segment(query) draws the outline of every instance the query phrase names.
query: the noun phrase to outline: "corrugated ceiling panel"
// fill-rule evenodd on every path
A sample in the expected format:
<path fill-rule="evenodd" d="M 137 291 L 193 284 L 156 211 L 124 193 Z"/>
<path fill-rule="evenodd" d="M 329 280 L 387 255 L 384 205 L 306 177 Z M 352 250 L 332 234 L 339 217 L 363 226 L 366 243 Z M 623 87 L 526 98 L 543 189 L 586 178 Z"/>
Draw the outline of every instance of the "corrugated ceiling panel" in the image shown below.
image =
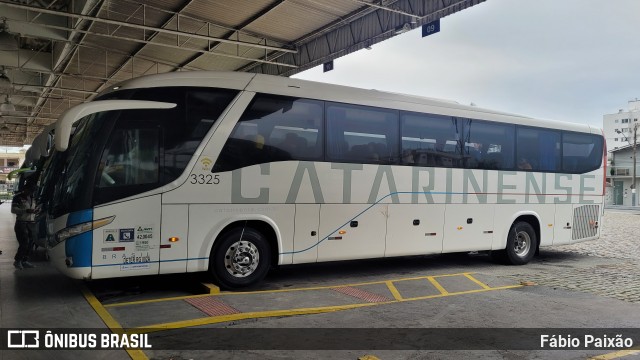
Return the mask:
<path fill-rule="evenodd" d="M 219 27 L 213 26 L 207 26 L 207 22 L 184 17 L 180 17 L 180 22 L 175 17 L 168 20 L 165 24 L 164 28 L 171 30 L 177 30 L 182 32 L 195 33 L 202 35 L 207 35 L 216 36 L 225 33 L 225 30 Z"/>
<path fill-rule="evenodd" d="M 129 53 L 137 47 L 139 43 L 122 38 L 120 39 L 108 37 L 97 35 L 87 35 L 82 43 L 89 45 L 105 48 L 112 50 Z"/>
<path fill-rule="evenodd" d="M 153 58 L 163 59 L 163 62 L 167 62 L 173 64 L 181 64 L 186 61 L 190 58 L 194 56 L 195 53 L 191 51 L 176 49 L 169 49 L 162 47 L 149 45 L 140 51 L 140 55 L 148 57 Z"/>
<path fill-rule="evenodd" d="M 213 43 L 213 40 L 209 41 L 200 38 L 185 36 L 179 36 L 168 34 L 161 34 L 161 36 L 156 37 L 153 42 L 160 42 L 174 46 L 178 46 L 201 50 L 206 50 L 210 42 Z M 207 36 L 215 38 L 224 36 L 227 32 L 216 27 L 207 26 L 207 23 L 193 20 L 182 20 L 180 23 L 180 31 L 184 32 L 197 34 L 203 36 Z M 175 29 L 176 25 L 176 21 L 172 20 L 166 28 Z"/>
<path fill-rule="evenodd" d="M 105 6 L 100 13 L 100 17 L 113 20 L 124 21 L 131 23 L 157 27 L 160 26 L 173 16 L 173 12 L 179 8 L 183 1 L 179 0 L 165 1 L 139 1 L 136 3 L 124 0 L 112 0 L 107 2 L 108 6 Z"/>
<path fill-rule="evenodd" d="M 172 11 L 176 11 L 181 8 L 184 4 L 189 2 L 184 0 L 138 0 L 139 3 L 147 5 L 151 7 Z"/>
<path fill-rule="evenodd" d="M 289 1 L 293 3 L 298 3 L 303 6 L 312 8 L 317 10 L 322 11 L 329 15 L 332 15 L 336 17 L 344 18 L 346 14 L 352 13 L 352 12 L 364 7 L 366 6 L 355 1 L 333 0 L 320 0 L 316 1 L 300 0 Z"/>
<path fill-rule="evenodd" d="M 209 20 L 214 23 L 226 26 L 230 28 L 236 27 L 239 24 L 243 23 L 253 16 L 274 3 L 274 0 L 236 0 L 232 1 L 226 0 L 193 0 L 183 13 L 195 17 Z"/>
<path fill-rule="evenodd" d="M 140 76 L 144 74 L 153 69 L 154 73 L 156 68 L 155 63 L 142 59 L 134 59 L 132 62 L 130 59 L 126 67 L 128 67 L 130 72 L 133 67 L 133 72 L 135 76 Z"/>
<path fill-rule="evenodd" d="M 133 77 L 131 73 L 123 70 L 119 72 L 110 79 L 115 83 L 116 83 L 134 78 Z"/>
<path fill-rule="evenodd" d="M 192 62 L 190 65 L 204 70 L 214 70 L 229 71 L 233 71 L 237 69 L 245 64 L 249 63 L 249 61 L 240 60 L 227 57 L 212 55 L 205 55 Z"/>
<path fill-rule="evenodd" d="M 126 21 L 130 23 L 142 24 L 145 13 L 144 7 L 140 4 L 135 4 L 130 2 L 113 0 L 114 1 L 107 1 L 105 6 L 103 6 L 97 17 L 121 21 Z"/>
<path fill-rule="evenodd" d="M 311 32 L 329 23 L 339 19 L 336 15 L 330 14 L 325 11 L 305 5 L 287 2 L 268 13 L 248 26 L 246 29 L 251 32 L 261 34 L 269 34 L 270 38 L 280 39 L 285 42 L 292 42 L 304 34 Z"/>
<path fill-rule="evenodd" d="M 64 59 L 53 59 L 64 66 L 62 80 L 53 86 L 74 88 L 80 91 L 47 90 L 42 93 L 52 98 L 40 97 L 41 116 L 33 124 L 50 122 L 71 105 L 75 105 L 94 95 L 81 91 L 102 89 L 134 76 L 172 71 L 178 66 L 190 69 L 254 71 L 287 76 L 330 59 L 363 48 L 368 40 L 376 43 L 392 36 L 394 28 L 406 22 L 406 16 L 374 8 L 355 0 L 105 0 L 97 17 L 127 22 L 132 26 L 121 26 L 97 21 L 90 24 L 83 22 L 79 28 L 91 32 L 75 38 L 83 40 L 77 54 Z M 276 63 L 301 64 L 298 68 L 254 62 L 250 59 L 262 59 L 266 54 L 273 55 L 275 51 L 192 38 L 135 28 L 140 25 L 197 33 L 214 37 L 263 44 L 266 37 L 268 45 L 278 47 L 298 41 L 299 53 L 279 53 Z M 393 0 L 382 2 L 387 6 L 424 16 L 417 25 L 432 20 L 427 15 L 437 11 L 436 17 L 443 17 L 479 3 L 485 0 L 451 1 L 429 0 Z M 146 45 L 139 40 L 165 43 L 172 46 Z M 35 8 L 42 3 L 19 1 Z M 318 35 L 318 30 L 326 29 L 329 24 L 337 25 Z M 33 106 L 38 98 L 34 96 L 27 104 Z M 215 54 L 199 52 L 210 47 Z M 43 15 L 38 19 L 46 23 L 49 16 Z M 364 11 L 369 15 L 349 17 L 350 13 L 362 15 Z M 173 46 L 184 46 L 192 49 L 174 49 Z M 51 25 L 60 26 L 56 19 Z M 178 18 L 174 12 L 181 10 Z M 19 99 L 20 93 L 13 98 Z"/>
<path fill-rule="evenodd" d="M 232 44 L 221 44 L 215 48 L 215 52 L 218 53 L 228 54 L 236 56 L 246 57 L 256 59 L 263 57 L 265 54 L 265 49 L 247 47 L 245 46 L 239 46 Z"/>
<path fill-rule="evenodd" d="M 153 74 L 166 73 L 171 71 L 175 69 L 174 68 L 169 66 L 163 65 L 158 65 L 157 68 L 155 66 L 148 69 L 142 74 L 140 75 L 149 75 Z"/>

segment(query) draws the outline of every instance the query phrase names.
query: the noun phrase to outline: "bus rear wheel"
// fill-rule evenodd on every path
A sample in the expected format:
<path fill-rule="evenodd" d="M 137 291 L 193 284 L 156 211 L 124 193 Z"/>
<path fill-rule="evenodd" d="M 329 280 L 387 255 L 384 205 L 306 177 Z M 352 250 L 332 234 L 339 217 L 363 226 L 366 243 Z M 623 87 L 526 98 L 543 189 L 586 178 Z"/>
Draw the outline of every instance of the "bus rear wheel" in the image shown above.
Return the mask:
<path fill-rule="evenodd" d="M 265 277 L 270 267 L 271 257 L 269 244 L 263 234 L 252 228 L 246 227 L 244 228 L 236 228 L 229 231 L 216 241 L 210 259 L 210 271 L 217 282 L 221 287 L 231 289 L 244 287 L 256 284 Z"/>
<path fill-rule="evenodd" d="M 513 224 L 509 232 L 506 249 L 505 248 L 503 258 L 508 264 L 517 265 L 523 265 L 528 263 L 534 256 L 537 248 L 538 241 L 535 230 L 528 222 L 521 221 Z"/>

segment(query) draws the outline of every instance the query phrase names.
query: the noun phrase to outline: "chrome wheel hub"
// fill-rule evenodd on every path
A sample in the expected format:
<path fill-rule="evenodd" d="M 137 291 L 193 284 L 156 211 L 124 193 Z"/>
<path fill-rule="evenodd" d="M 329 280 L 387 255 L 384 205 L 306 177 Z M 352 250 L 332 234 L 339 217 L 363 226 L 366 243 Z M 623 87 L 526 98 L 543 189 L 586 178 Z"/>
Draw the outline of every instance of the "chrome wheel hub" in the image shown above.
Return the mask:
<path fill-rule="evenodd" d="M 230 246 L 226 252 L 224 260 L 225 267 L 229 274 L 235 277 L 245 277 L 254 273 L 258 266 L 259 262 L 259 252 L 255 245 L 248 241 L 238 241 Z"/>
<path fill-rule="evenodd" d="M 514 244 L 514 250 L 516 254 L 520 257 L 525 257 L 529 253 L 531 245 L 531 239 L 528 233 L 524 231 L 518 231 L 516 234 L 516 238 Z"/>

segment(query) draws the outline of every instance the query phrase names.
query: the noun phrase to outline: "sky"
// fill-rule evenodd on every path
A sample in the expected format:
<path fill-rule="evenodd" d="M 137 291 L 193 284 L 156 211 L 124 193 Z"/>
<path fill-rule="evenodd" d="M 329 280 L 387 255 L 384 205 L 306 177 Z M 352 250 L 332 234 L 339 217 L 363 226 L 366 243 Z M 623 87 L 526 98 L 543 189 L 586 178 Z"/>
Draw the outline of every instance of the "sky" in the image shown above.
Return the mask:
<path fill-rule="evenodd" d="M 640 98 L 640 0 L 488 0 L 441 19 L 440 32 L 423 38 L 419 28 L 374 45 L 371 50 L 362 50 L 335 60 L 333 71 L 323 73 L 321 66 L 296 74 L 295 78 L 452 100 L 481 107 L 539 118 L 589 124 L 602 128 L 603 115 L 628 109 L 628 100 Z"/>

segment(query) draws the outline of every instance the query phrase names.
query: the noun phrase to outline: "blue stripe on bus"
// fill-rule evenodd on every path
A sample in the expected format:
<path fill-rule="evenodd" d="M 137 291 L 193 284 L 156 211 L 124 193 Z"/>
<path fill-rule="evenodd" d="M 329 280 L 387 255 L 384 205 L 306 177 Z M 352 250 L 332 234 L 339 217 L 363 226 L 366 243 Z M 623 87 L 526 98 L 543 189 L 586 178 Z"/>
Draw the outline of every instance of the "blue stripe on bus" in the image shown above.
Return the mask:
<path fill-rule="evenodd" d="M 79 235 L 71 237 L 65 241 L 65 256 L 72 258 L 73 262 L 70 267 L 92 267 L 92 256 L 93 240 L 92 231 L 90 231 Z M 93 221 L 93 209 L 88 209 L 70 213 L 67 219 L 67 227 Z"/>
<path fill-rule="evenodd" d="M 157 263 L 182 261 L 197 260 L 208 260 L 209 258 L 210 257 L 206 257 L 202 258 L 197 258 L 177 259 L 168 260 L 154 261 L 146 262 L 124 263 L 106 264 L 94 265 L 93 267 L 117 266 L 124 265 L 148 264 Z"/>
<path fill-rule="evenodd" d="M 79 267 L 92 267 L 92 249 L 93 241 L 92 232 L 90 231 L 79 235 L 71 237 L 65 241 L 65 251 L 66 257 L 71 257 L 73 261 L 71 266 L 72 268 Z"/>
<path fill-rule="evenodd" d="M 359 216 L 363 214 L 376 205 L 385 199 L 391 196 L 401 194 L 416 194 L 414 193 L 422 194 L 445 195 L 464 195 L 464 192 L 392 192 L 381 198 L 359 213 L 346 222 L 341 226 L 336 229 L 323 238 L 315 244 L 305 249 L 297 251 L 285 252 L 280 253 L 277 255 L 284 255 L 301 253 L 312 249 L 318 246 L 332 235 L 347 225 L 352 221 Z M 162 262 L 180 261 L 195 260 L 207 260 L 210 258 L 191 258 L 187 259 L 167 260 L 159 261 Z M 126 264 L 119 263 L 117 264 L 112 264 L 96 265 L 93 267 L 109 266 L 124 265 Z M 130 263 L 133 264 L 141 264 L 139 263 Z"/>
<path fill-rule="evenodd" d="M 390 193 L 375 202 L 350 219 L 313 245 L 305 249 L 279 253 L 278 255 L 298 254 L 312 249 L 318 246 L 327 239 L 352 221 L 366 212 L 387 198 L 392 196 L 401 194 L 405 195 L 410 194 L 451 195 L 459 195 L 472 194 L 474 193 L 456 192 L 396 192 Z M 71 218 L 78 223 L 92 220 L 92 210 L 86 210 L 70 214 L 67 222 L 69 227 L 72 222 Z M 191 258 L 183 259 L 163 260 L 158 262 L 169 262 L 195 260 L 207 260 L 210 258 L 206 257 L 204 258 Z M 95 265 L 94 267 L 126 265 L 122 263 L 118 263 L 114 264 L 109 264 Z M 88 259 L 89 265 L 84 266 L 91 266 L 91 254 L 89 253 Z M 572 196 L 575 194 L 562 194 L 566 196 Z M 130 263 L 133 264 L 145 264 L 143 263 Z M 83 220 L 88 218 L 90 220 Z"/>
<path fill-rule="evenodd" d="M 342 225 L 317 242 L 317 243 L 305 249 L 296 251 L 284 252 L 278 254 L 283 255 L 296 254 L 304 252 L 312 249 L 318 246 L 327 239 L 338 231 L 343 228 L 356 218 L 363 214 L 376 205 L 388 197 L 400 194 L 419 194 L 442 195 L 463 195 L 468 193 L 460 192 L 393 192 L 381 198 L 359 213 L 350 219 Z"/>
<path fill-rule="evenodd" d="M 93 220 L 93 213 L 92 209 L 86 209 L 88 210 L 83 210 L 75 212 L 70 213 L 67 219 L 67 223 L 66 225 L 67 227 L 72 226 L 83 223 L 88 222 Z"/>
<path fill-rule="evenodd" d="M 315 244 L 303 250 L 284 252 L 278 254 L 283 255 L 296 254 L 304 252 L 312 249 L 318 246 L 327 239 L 338 231 L 343 228 L 347 225 L 352 221 L 388 197 L 401 194 L 402 195 L 412 194 L 437 195 L 472 195 L 476 193 L 462 192 L 433 192 L 429 191 L 425 192 L 412 192 L 408 191 L 402 192 L 394 192 L 387 195 L 381 198 L 359 213 L 346 222 L 341 226 L 336 229 L 320 240 Z M 577 196 L 574 194 L 561 194 L 564 196 Z M 514 195 L 520 195 L 524 196 L 526 194 L 511 194 Z M 598 196 L 597 194 L 592 196 Z"/>

